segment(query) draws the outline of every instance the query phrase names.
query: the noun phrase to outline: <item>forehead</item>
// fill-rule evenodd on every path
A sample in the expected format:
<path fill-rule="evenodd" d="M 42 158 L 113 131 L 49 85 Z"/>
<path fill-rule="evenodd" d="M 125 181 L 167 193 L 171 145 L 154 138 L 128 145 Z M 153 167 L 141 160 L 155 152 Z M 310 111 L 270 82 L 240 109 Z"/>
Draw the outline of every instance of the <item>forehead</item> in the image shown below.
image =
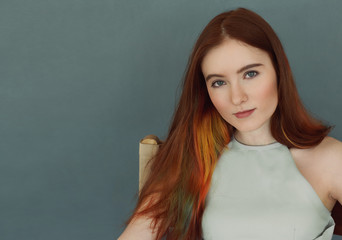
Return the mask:
<path fill-rule="evenodd" d="M 234 71 L 240 68 L 249 64 L 256 63 L 260 63 L 267 66 L 272 64 L 271 60 L 267 52 L 249 45 L 243 42 L 233 39 L 226 38 L 220 45 L 213 48 L 207 53 L 203 59 L 201 66 L 202 70 L 204 74 L 217 73 L 225 71 Z"/>

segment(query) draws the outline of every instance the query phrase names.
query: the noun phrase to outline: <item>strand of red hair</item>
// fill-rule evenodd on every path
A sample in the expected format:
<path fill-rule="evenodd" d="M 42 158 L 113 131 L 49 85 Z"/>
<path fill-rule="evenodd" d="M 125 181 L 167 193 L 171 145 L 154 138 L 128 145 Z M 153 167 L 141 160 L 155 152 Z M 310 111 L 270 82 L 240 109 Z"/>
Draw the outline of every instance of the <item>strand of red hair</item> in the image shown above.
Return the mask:
<path fill-rule="evenodd" d="M 278 106 L 271 118 L 271 131 L 274 138 L 279 142 L 289 147 L 307 148 L 319 144 L 331 129 L 313 118 L 308 114 L 300 100 L 286 55 L 280 42 L 273 30 L 265 20 L 255 13 L 246 9 L 240 8 L 233 11 L 223 13 L 212 19 L 202 32 L 195 45 L 189 62 L 184 80 L 182 94 L 176 109 L 168 135 L 155 157 L 148 163 L 151 171 L 140 193 L 136 208 L 127 223 L 140 216 L 146 216 L 152 219 L 152 227 L 156 232 L 156 239 L 160 240 L 164 237 L 168 240 L 176 240 L 183 239 L 194 240 L 201 239 L 202 234 L 201 229 L 202 216 L 205 208 L 205 201 L 210 185 L 212 175 L 219 157 L 229 142 L 234 130 L 219 114 L 210 101 L 200 65 L 203 58 L 210 49 L 218 45 L 227 37 L 238 40 L 265 51 L 269 54 L 277 74 L 278 94 Z"/>

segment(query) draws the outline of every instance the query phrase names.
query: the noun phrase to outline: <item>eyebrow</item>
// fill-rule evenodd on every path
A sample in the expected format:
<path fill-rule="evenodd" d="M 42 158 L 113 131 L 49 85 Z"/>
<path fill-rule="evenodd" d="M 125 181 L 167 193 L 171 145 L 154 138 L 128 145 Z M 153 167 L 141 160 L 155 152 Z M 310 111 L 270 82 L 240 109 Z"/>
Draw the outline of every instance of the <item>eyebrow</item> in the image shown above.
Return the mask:
<path fill-rule="evenodd" d="M 261 66 L 264 64 L 258 63 L 252 63 L 254 64 L 249 64 L 241 68 L 237 71 L 238 74 L 248 69 L 255 67 Z M 209 74 L 205 79 L 207 82 L 210 78 L 215 77 L 224 77 L 223 75 L 217 74 Z"/>

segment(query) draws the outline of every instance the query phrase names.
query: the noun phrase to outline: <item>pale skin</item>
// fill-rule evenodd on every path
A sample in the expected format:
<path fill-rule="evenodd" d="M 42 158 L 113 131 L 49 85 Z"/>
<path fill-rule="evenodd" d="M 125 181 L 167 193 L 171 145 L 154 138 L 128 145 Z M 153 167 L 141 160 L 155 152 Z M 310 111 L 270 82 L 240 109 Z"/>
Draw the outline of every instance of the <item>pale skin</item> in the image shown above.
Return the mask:
<path fill-rule="evenodd" d="M 248 145 L 263 145 L 275 142 L 270 130 L 270 118 L 278 104 L 277 93 L 276 75 L 270 58 L 266 52 L 243 43 L 236 40 L 227 38 L 223 43 L 209 51 L 202 63 L 202 71 L 205 78 L 209 95 L 214 105 L 223 118 L 229 123 L 236 128 L 235 137 L 238 141 Z M 298 169 L 314 189 L 326 208 L 331 212 L 337 200 L 342 204 L 342 142 L 331 137 L 327 137 L 318 145 L 308 149 L 291 148 L 290 151 Z M 255 109 L 253 113 L 249 116 L 244 118 L 237 118 L 234 113 L 251 109 Z"/>
<path fill-rule="evenodd" d="M 278 103 L 276 75 L 270 58 L 266 52 L 235 40 L 227 38 L 218 46 L 210 50 L 204 58 L 201 65 L 210 98 L 215 107 L 223 118 L 230 124 L 236 128 L 235 137 L 239 142 L 249 145 L 262 145 L 269 144 L 276 141 L 271 135 L 270 126 L 270 119 L 275 110 Z M 342 142 L 331 137 L 327 137 L 318 145 L 308 149 L 291 148 L 290 151 L 294 161 L 302 175 L 303 175 L 313 188 L 326 208 L 331 211 L 338 200 L 342 205 Z M 128 225 L 125 230 L 119 238 L 121 240 L 139 239 L 146 240 L 155 239 L 155 235 L 150 226 L 151 221 L 147 218 L 140 218 Z M 254 109 L 252 114 L 243 118 L 238 118 L 234 113 Z"/>
<path fill-rule="evenodd" d="M 151 227 L 151 220 L 147 218 L 143 218 L 141 217 L 137 219 L 137 220 L 130 223 L 125 230 L 118 239 L 119 240 L 134 240 L 138 239 L 145 240 L 152 240 L 156 238 L 156 235 Z"/>

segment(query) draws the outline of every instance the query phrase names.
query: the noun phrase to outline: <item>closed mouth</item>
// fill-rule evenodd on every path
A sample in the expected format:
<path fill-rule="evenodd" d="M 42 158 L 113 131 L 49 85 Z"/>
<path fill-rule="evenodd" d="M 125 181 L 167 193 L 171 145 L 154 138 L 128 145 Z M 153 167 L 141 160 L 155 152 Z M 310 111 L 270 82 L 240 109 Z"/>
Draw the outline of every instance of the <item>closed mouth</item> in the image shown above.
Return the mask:
<path fill-rule="evenodd" d="M 234 114 L 234 115 L 239 114 L 241 114 L 249 112 L 254 110 L 256 108 L 253 109 L 242 111 L 235 113 Z"/>
<path fill-rule="evenodd" d="M 233 114 L 238 118 L 245 118 L 249 116 L 253 113 L 256 108 L 252 109 L 243 111 L 241 111 Z"/>

